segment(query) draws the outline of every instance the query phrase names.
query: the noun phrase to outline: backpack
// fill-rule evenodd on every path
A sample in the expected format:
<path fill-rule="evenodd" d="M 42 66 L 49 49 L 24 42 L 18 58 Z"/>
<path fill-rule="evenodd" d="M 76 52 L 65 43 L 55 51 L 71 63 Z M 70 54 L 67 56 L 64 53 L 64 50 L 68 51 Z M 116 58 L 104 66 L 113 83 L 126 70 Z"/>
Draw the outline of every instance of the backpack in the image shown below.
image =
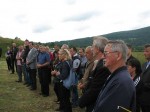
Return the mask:
<path fill-rule="evenodd" d="M 72 67 L 70 65 L 68 61 L 66 61 L 70 68 L 70 72 L 68 77 L 64 80 L 63 81 L 63 86 L 67 88 L 68 89 L 70 89 L 72 85 L 76 85 L 78 82 L 78 80 L 76 72 L 74 72 Z"/>

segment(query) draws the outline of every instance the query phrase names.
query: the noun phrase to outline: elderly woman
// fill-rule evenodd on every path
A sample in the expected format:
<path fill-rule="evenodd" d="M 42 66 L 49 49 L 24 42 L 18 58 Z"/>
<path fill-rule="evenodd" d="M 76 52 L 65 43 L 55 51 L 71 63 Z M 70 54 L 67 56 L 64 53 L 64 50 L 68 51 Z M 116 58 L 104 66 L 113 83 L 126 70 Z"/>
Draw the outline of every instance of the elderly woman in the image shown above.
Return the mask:
<path fill-rule="evenodd" d="M 57 110 L 56 108 L 56 111 L 71 112 L 72 112 L 72 110 L 70 100 L 70 90 L 66 88 L 63 84 L 63 79 L 64 81 L 67 77 L 68 78 L 70 71 L 70 66 L 72 66 L 71 56 L 69 51 L 66 49 L 60 49 L 59 52 L 59 56 L 58 54 L 59 58 L 60 62 L 61 62 L 61 66 L 59 70 L 57 72 L 56 70 L 52 71 L 52 75 L 55 76 L 57 76 L 60 80 L 60 84 L 61 82 L 60 87 L 60 106 Z"/>

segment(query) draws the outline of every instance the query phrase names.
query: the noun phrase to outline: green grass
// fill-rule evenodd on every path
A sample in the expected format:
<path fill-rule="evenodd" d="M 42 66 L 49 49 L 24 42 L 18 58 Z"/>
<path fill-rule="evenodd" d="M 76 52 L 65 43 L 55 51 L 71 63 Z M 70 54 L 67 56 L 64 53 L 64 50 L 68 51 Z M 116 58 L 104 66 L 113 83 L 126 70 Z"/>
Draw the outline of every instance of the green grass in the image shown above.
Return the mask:
<path fill-rule="evenodd" d="M 5 59 L 0 59 L 0 112 L 54 112 L 54 110 L 59 106 L 53 102 L 56 98 L 56 97 L 53 90 L 53 85 L 50 85 L 50 96 L 45 98 L 39 95 L 40 91 L 39 81 L 37 79 L 38 85 L 38 87 L 36 91 L 31 91 L 22 83 L 16 83 L 15 80 L 17 80 L 17 74 L 10 74 L 7 70 Z M 134 56 L 140 60 L 141 64 L 142 64 L 146 61 L 144 57 L 143 53 L 139 52 L 133 52 L 133 56 Z M 77 108 L 72 110 L 74 111 L 72 112 L 85 112 L 85 110 L 84 109 Z"/>
<path fill-rule="evenodd" d="M 146 60 L 144 56 L 143 52 L 133 52 L 133 56 L 137 58 L 141 63 L 142 65 L 145 61 L 146 63 Z"/>
<path fill-rule="evenodd" d="M 53 85 L 50 85 L 50 96 L 48 97 L 43 97 L 40 95 L 39 94 L 40 92 L 39 83 L 37 80 L 38 84 L 38 87 L 36 91 L 30 91 L 29 88 L 24 85 L 22 84 L 24 83 L 18 83 L 14 81 L 17 80 L 17 74 L 11 74 L 7 71 L 6 62 L 1 60 L 0 61 L 0 112 L 56 112 L 54 111 L 58 106 L 58 104 L 56 104 L 53 102 L 56 98 L 56 97 L 53 90 Z M 73 112 L 84 112 L 84 109 L 76 108 L 77 109 L 73 109 Z"/>

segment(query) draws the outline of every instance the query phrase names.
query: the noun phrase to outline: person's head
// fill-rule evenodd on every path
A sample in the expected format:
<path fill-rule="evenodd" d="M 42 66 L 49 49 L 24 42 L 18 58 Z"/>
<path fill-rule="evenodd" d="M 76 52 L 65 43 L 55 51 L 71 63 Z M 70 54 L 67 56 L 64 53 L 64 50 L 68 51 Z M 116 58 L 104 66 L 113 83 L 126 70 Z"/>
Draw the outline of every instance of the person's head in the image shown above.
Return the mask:
<path fill-rule="evenodd" d="M 32 42 L 33 41 L 29 42 L 29 47 L 30 49 L 33 48 L 34 43 Z"/>
<path fill-rule="evenodd" d="M 144 55 L 147 60 L 150 61 L 150 44 L 146 44 L 144 47 Z"/>
<path fill-rule="evenodd" d="M 63 61 L 66 60 L 70 60 L 71 58 L 70 52 L 66 49 L 60 49 L 58 53 L 59 59 L 59 60 Z"/>
<path fill-rule="evenodd" d="M 50 50 L 49 46 L 46 46 L 46 52 L 48 52 L 49 54 Z"/>
<path fill-rule="evenodd" d="M 85 55 L 88 61 L 94 60 L 93 59 L 93 53 L 92 46 L 87 46 L 89 47 L 86 47 L 85 51 Z"/>
<path fill-rule="evenodd" d="M 59 47 L 56 43 L 54 46 L 55 51 L 59 51 Z"/>
<path fill-rule="evenodd" d="M 71 56 L 74 56 L 77 52 L 77 48 L 76 47 L 72 47 L 70 50 Z"/>
<path fill-rule="evenodd" d="M 39 45 L 38 44 L 34 44 L 34 48 L 36 48 L 38 50 L 39 49 Z"/>
<path fill-rule="evenodd" d="M 122 66 L 125 66 L 125 63 L 127 59 L 127 51 L 128 49 L 125 43 L 123 42 L 125 41 L 117 40 L 112 40 L 108 42 L 104 50 L 105 64 L 106 67 L 112 72 L 118 68 Z"/>
<path fill-rule="evenodd" d="M 19 47 L 19 51 L 22 51 L 24 47 L 22 46 L 24 45 L 20 45 Z"/>
<path fill-rule="evenodd" d="M 12 46 L 15 47 L 16 47 L 16 43 L 12 43 Z"/>
<path fill-rule="evenodd" d="M 41 52 L 46 52 L 46 50 L 45 46 L 40 45 L 39 49 L 40 51 Z"/>
<path fill-rule="evenodd" d="M 24 45 L 27 46 L 29 45 L 29 40 L 26 39 L 24 42 Z"/>
<path fill-rule="evenodd" d="M 98 56 L 99 53 L 103 54 L 105 45 L 107 44 L 108 40 L 107 38 L 100 36 L 98 37 L 94 37 L 93 43 L 92 48 L 93 46 L 93 55 L 94 57 Z"/>
<path fill-rule="evenodd" d="M 67 44 L 63 44 L 61 48 L 62 49 L 68 49 L 69 51 L 69 46 Z"/>
<path fill-rule="evenodd" d="M 129 72 L 131 76 L 140 75 L 142 71 L 141 69 L 141 65 L 139 61 L 136 59 L 130 59 L 127 63 L 128 72 Z"/>
<path fill-rule="evenodd" d="M 85 55 L 85 51 L 84 48 L 80 48 L 78 51 L 81 58 L 82 57 Z"/>

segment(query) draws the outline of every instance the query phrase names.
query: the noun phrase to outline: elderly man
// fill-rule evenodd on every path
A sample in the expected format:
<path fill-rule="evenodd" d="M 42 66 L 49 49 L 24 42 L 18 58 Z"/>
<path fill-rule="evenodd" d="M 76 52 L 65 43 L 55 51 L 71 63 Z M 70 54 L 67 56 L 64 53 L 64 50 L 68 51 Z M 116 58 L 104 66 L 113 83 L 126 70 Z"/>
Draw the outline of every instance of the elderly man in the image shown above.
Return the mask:
<path fill-rule="evenodd" d="M 110 70 L 111 74 L 105 83 L 97 99 L 96 104 L 94 108 L 93 112 L 114 112 L 123 111 L 120 109 L 125 109 L 130 110 L 133 112 L 135 112 L 135 89 L 134 84 L 127 70 L 126 66 L 127 52 L 127 48 L 126 44 L 122 41 L 109 41 L 106 46 L 104 50 L 105 64 L 106 67 Z"/>
<path fill-rule="evenodd" d="M 83 93 L 86 86 L 87 82 L 88 84 L 88 79 L 89 75 L 92 70 L 94 63 L 93 55 L 92 46 L 88 46 L 85 50 L 85 55 L 87 59 L 87 62 L 85 66 L 85 72 L 81 81 L 78 85 L 79 88 L 83 90 Z"/>
<path fill-rule="evenodd" d="M 96 102 L 97 96 L 98 98 L 99 93 L 101 90 L 107 78 L 110 74 L 109 70 L 105 67 L 104 66 L 103 60 L 104 56 L 104 48 L 108 41 L 108 39 L 104 37 L 100 36 L 94 38 L 92 47 L 94 63 L 93 64 L 92 71 L 91 69 L 87 80 L 87 84 L 85 86 L 85 90 L 84 94 L 80 97 L 79 101 L 79 105 L 81 108 L 86 107 L 86 112 L 92 112 L 93 109 Z"/>

